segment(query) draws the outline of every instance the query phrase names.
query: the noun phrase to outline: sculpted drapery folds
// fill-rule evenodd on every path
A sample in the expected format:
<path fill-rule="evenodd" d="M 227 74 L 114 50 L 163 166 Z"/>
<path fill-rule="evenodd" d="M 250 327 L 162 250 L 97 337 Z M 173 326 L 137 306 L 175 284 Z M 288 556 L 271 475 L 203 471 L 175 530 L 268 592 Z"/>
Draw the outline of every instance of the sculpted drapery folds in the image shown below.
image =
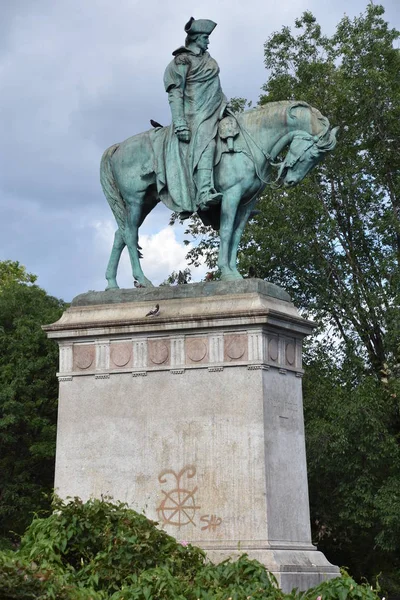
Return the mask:
<path fill-rule="evenodd" d="M 207 51 L 209 36 L 217 25 L 212 21 L 203 19 L 197 20 L 191 18 L 184 28 L 187 34 L 185 45 L 172 52 L 174 57 L 167 67 L 164 76 L 164 84 L 168 96 L 172 117 L 172 123 L 165 141 L 165 175 L 168 194 L 180 212 L 192 213 L 199 208 L 206 210 L 208 206 L 219 202 L 223 196 L 214 189 L 212 172 L 215 150 L 215 140 L 218 124 L 223 115 L 228 103 L 220 85 L 218 64 Z"/>

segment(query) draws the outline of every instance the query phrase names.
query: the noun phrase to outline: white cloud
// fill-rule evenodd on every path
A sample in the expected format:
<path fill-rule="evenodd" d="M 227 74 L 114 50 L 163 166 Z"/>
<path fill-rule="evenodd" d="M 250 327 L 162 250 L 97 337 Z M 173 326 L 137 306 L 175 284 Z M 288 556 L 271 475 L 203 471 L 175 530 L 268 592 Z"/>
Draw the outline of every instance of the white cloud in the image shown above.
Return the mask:
<path fill-rule="evenodd" d="M 142 268 L 146 276 L 152 281 L 154 285 L 158 285 L 165 280 L 172 271 L 184 270 L 188 265 L 186 256 L 192 245 L 185 246 L 177 240 L 176 230 L 168 225 L 155 234 L 145 234 L 140 236 L 140 244 L 142 248 L 143 259 L 141 260 Z M 115 226 L 112 220 L 94 222 L 96 255 L 97 259 L 103 262 L 105 271 L 113 241 Z M 118 272 L 118 283 L 121 288 L 133 288 L 133 281 L 128 253 L 126 248 L 122 255 Z M 203 264 L 198 267 L 190 267 L 193 281 L 199 281 L 204 278 L 208 268 Z M 96 283 L 96 289 L 101 289 L 104 285 L 102 280 Z"/>

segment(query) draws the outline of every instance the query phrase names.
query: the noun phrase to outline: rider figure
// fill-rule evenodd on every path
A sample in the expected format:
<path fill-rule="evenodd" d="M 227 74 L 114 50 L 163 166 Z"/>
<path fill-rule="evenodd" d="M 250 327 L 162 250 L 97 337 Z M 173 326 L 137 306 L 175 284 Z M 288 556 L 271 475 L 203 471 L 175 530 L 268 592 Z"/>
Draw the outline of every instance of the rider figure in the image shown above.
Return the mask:
<path fill-rule="evenodd" d="M 228 103 L 220 85 L 218 64 L 207 51 L 210 35 L 216 26 L 213 21 L 204 19 L 196 20 L 192 17 L 185 26 L 186 36 L 185 45 L 172 52 L 174 57 L 166 69 L 164 77 L 165 88 L 167 92 L 172 115 L 172 127 L 178 143 L 181 160 L 170 166 L 177 172 L 175 180 L 186 179 L 188 188 L 194 189 L 195 198 L 191 199 L 191 203 L 189 213 L 198 210 L 207 210 L 210 205 L 219 203 L 223 196 L 215 190 L 213 180 L 213 169 L 218 123 L 222 118 Z M 195 188 L 187 180 L 194 177 Z M 188 207 L 187 200 L 181 204 L 184 209 Z"/>

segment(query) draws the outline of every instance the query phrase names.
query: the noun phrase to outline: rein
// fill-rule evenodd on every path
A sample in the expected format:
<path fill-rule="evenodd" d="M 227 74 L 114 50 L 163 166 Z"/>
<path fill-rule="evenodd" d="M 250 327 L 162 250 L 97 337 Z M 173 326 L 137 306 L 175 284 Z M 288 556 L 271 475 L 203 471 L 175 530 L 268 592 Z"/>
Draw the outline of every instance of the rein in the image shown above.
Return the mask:
<path fill-rule="evenodd" d="M 279 166 L 279 171 L 276 180 L 269 184 L 275 189 L 278 189 L 281 185 L 280 181 L 283 175 L 288 169 L 293 167 L 297 162 L 301 161 L 302 158 L 309 149 L 316 145 L 320 138 L 319 136 L 310 134 L 306 131 L 298 130 L 293 132 L 292 138 L 290 142 L 290 146 L 285 158 L 281 163 L 273 166 Z M 301 152 L 295 155 L 291 147 L 294 141 L 303 140 L 309 143 L 301 147 Z M 291 154 L 292 154 L 291 160 L 288 160 Z"/>
<path fill-rule="evenodd" d="M 310 142 L 302 151 L 299 155 L 294 157 L 292 160 L 287 162 L 286 157 L 282 162 L 277 164 L 273 162 L 273 157 L 275 148 L 282 140 L 277 141 L 272 150 L 271 154 L 265 152 L 246 128 L 236 119 L 239 128 L 245 140 L 254 164 L 256 174 L 261 183 L 267 185 L 272 186 L 276 189 L 280 187 L 278 182 L 281 177 L 284 170 L 294 166 L 310 148 L 318 142 L 320 138 L 319 136 L 314 136 L 303 130 L 299 130 L 292 132 L 288 132 L 284 137 L 288 137 L 288 142 L 283 144 L 285 148 L 288 143 L 290 144 L 287 156 L 289 155 L 291 146 L 294 141 L 300 139 L 306 140 Z M 246 138 L 247 135 L 251 140 L 252 142 L 266 159 L 266 166 L 279 167 L 280 169 L 278 176 L 275 181 L 266 181 L 260 173 L 258 165 L 251 148 Z"/>
<path fill-rule="evenodd" d="M 263 179 L 259 172 L 258 165 L 251 148 L 246 138 L 248 136 L 264 157 L 268 166 L 273 164 L 271 155 L 265 152 L 261 146 L 255 141 L 253 137 L 246 128 L 242 127 L 242 125 L 236 117 L 235 117 L 238 126 L 247 145 L 249 152 L 250 157 L 252 158 L 255 169 L 256 174 L 262 183 L 268 185 L 269 182 Z"/>

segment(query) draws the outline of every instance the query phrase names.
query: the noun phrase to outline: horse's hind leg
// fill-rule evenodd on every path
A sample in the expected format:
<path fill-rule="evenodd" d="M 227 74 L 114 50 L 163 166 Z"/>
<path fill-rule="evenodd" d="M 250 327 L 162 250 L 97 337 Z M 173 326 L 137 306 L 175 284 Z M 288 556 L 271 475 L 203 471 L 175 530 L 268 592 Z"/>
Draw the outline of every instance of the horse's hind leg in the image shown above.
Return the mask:
<path fill-rule="evenodd" d="M 106 271 L 106 277 L 108 284 L 106 290 L 115 289 L 119 288 L 116 278 L 119 261 L 123 250 L 126 245 L 121 232 L 119 228 L 115 233 L 113 246 L 108 264 Z"/>
<path fill-rule="evenodd" d="M 145 277 L 140 264 L 138 248 L 138 231 L 143 219 L 143 213 L 145 192 L 135 194 L 135 196 L 130 198 L 125 198 L 127 209 L 127 218 L 125 230 L 125 242 L 128 249 L 131 265 L 133 278 L 140 284 L 145 287 L 153 287 L 152 282 Z"/>
<path fill-rule="evenodd" d="M 242 277 L 237 269 L 237 256 L 239 244 L 245 227 L 258 198 L 253 198 L 246 206 L 239 206 L 236 217 L 231 242 L 229 260 L 229 264 L 230 270 L 238 276 Z"/>

